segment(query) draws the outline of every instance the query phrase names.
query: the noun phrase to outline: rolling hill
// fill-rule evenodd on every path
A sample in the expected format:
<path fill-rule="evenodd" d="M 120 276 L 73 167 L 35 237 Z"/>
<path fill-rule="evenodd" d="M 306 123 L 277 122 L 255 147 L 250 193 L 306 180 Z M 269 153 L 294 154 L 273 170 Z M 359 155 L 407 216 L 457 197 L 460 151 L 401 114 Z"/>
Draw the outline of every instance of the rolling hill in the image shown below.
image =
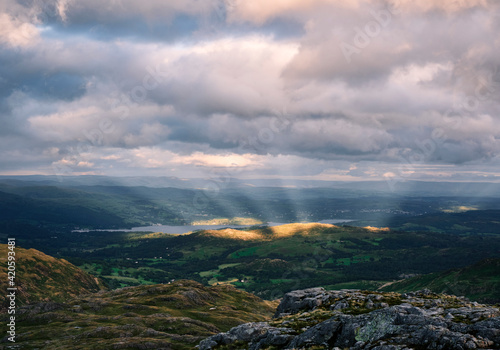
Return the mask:
<path fill-rule="evenodd" d="M 139 286 L 107 291 L 99 280 L 66 261 L 49 256 L 37 250 L 16 247 L 16 314 L 16 348 L 29 349 L 100 349 L 121 348 L 152 349 L 191 349 L 203 338 L 246 322 L 262 321 L 272 316 L 277 302 L 266 301 L 228 285 L 206 287 L 195 281 L 183 280 L 163 284 Z M 0 245 L 0 252 L 2 268 L 0 289 L 7 290 L 6 261 L 8 245 Z M 1 323 L 7 322 L 9 314 L 2 312 L 0 316 Z M 6 307 L 6 301 L 4 296 L 2 302 L 3 312 Z M 0 342 L 8 342 L 6 335 Z"/>

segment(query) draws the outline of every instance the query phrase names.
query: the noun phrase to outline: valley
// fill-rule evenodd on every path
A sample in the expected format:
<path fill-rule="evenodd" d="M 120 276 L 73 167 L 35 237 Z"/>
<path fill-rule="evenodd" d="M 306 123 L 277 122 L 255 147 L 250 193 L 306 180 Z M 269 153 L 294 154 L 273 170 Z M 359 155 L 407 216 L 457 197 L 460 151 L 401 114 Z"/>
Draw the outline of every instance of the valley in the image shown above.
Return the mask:
<path fill-rule="evenodd" d="M 29 348 L 35 349 L 46 343 L 55 349 L 64 349 L 84 338 L 87 348 L 106 349 L 125 333 L 127 346 L 140 347 L 143 342 L 156 346 L 188 350 L 207 337 L 246 322 L 269 320 L 278 302 L 286 293 L 307 288 L 323 288 L 327 290 L 362 290 L 366 293 L 398 293 L 427 289 L 433 292 L 462 295 L 475 302 L 500 303 L 500 297 L 500 225 L 500 201 L 493 197 L 430 196 L 414 192 L 398 195 L 378 190 L 335 188 L 324 189 L 310 188 L 227 188 L 198 208 L 193 205 L 192 198 L 205 192 L 199 189 L 135 187 L 100 185 L 43 185 L 31 182 L 0 181 L 0 239 L 16 238 L 19 287 L 17 302 L 21 313 L 21 340 Z M 2 246 L 2 265 L 6 264 L 6 247 Z M 2 288 L 6 288 L 6 276 L 2 275 Z M 7 302 L 5 298 L 1 300 L 4 311 Z"/>
<path fill-rule="evenodd" d="M 446 196 L 439 192 L 440 185 L 425 185 L 439 196 L 424 194 L 409 189 L 402 195 L 385 191 L 375 183 L 371 191 L 363 184 L 342 185 L 337 188 L 309 188 L 247 187 L 235 184 L 208 198 L 203 207 L 194 208 L 193 197 L 207 194 L 204 190 L 185 188 L 158 188 L 143 186 L 113 186 L 112 179 L 76 178 L 58 184 L 49 178 L 26 177 L 19 180 L 0 179 L 0 238 L 15 236 L 20 247 L 36 249 L 58 258 L 63 258 L 104 281 L 111 288 L 163 283 L 186 278 L 207 285 L 229 284 L 267 299 L 274 299 L 293 289 L 320 286 L 335 288 L 358 288 L 375 289 L 386 283 L 408 277 L 465 267 L 486 258 L 500 258 L 499 226 L 500 204 L 496 197 Z M 150 232 L 119 231 L 123 228 L 145 225 Z M 308 223 L 287 223 L 306 218 Z M 313 224 L 314 220 L 336 224 Z"/>

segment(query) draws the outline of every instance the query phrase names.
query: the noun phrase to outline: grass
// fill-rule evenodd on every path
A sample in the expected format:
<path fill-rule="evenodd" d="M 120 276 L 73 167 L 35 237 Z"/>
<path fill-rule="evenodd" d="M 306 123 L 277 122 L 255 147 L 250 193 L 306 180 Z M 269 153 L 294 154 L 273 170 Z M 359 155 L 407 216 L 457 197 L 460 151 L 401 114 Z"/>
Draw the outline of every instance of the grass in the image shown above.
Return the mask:
<path fill-rule="evenodd" d="M 62 300 L 69 297 L 88 292 L 101 290 L 105 288 L 103 284 L 100 280 L 80 269 L 63 259 L 58 259 L 47 255 L 35 249 L 25 249 L 15 246 L 16 268 L 15 282 L 18 289 L 16 295 L 16 301 L 18 306 L 50 299 L 56 301 Z M 0 271 L 0 286 L 3 290 L 7 290 L 7 251 L 8 249 L 6 244 L 0 244 L 0 262 L 2 267 Z M 0 300 L 0 309 L 4 309 L 7 304 L 6 296 L 2 296 Z"/>
<path fill-rule="evenodd" d="M 204 271 L 199 272 L 200 277 L 213 277 L 217 276 L 220 272 L 220 270 L 231 267 L 239 266 L 242 263 L 228 263 L 226 264 L 222 264 L 218 266 L 218 269 L 216 269 Z"/>
<path fill-rule="evenodd" d="M 275 284 L 279 284 L 284 283 L 294 282 L 294 280 L 292 279 L 270 279 L 271 283 Z"/>
<path fill-rule="evenodd" d="M 230 267 L 234 267 L 239 265 L 242 263 L 226 263 L 228 264 L 223 264 L 219 265 L 219 269 L 222 269 Z"/>
<path fill-rule="evenodd" d="M 213 270 L 203 271 L 198 274 L 202 277 L 207 277 L 216 275 L 219 271 L 218 268 L 217 270 Z"/>
<path fill-rule="evenodd" d="M 374 281 L 354 281 L 352 282 L 347 282 L 325 285 L 324 288 L 334 290 L 349 289 L 373 290 L 374 290 L 381 286 L 384 282 Z"/>
<path fill-rule="evenodd" d="M 113 349 L 119 344 L 126 344 L 131 348 L 138 348 L 149 342 L 151 348 L 170 348 L 176 350 L 192 349 L 201 339 L 221 331 L 226 331 L 240 323 L 262 321 L 269 318 L 277 305 L 263 300 L 227 285 L 205 287 L 193 281 L 182 280 L 171 284 L 133 287 L 69 300 L 57 309 L 50 311 L 35 308 L 27 309 L 27 313 L 16 320 L 20 331 L 15 343 L 23 349 L 49 348 L 54 350 L 71 349 Z"/>
<path fill-rule="evenodd" d="M 229 258 L 233 259 L 237 259 L 239 258 L 252 256 L 256 255 L 256 253 L 258 249 L 258 247 L 248 247 L 250 248 L 245 248 L 235 252 L 229 255 Z"/>
<path fill-rule="evenodd" d="M 337 266 L 338 265 L 343 265 L 347 266 L 351 265 L 351 258 L 339 258 L 341 259 L 336 259 Z"/>

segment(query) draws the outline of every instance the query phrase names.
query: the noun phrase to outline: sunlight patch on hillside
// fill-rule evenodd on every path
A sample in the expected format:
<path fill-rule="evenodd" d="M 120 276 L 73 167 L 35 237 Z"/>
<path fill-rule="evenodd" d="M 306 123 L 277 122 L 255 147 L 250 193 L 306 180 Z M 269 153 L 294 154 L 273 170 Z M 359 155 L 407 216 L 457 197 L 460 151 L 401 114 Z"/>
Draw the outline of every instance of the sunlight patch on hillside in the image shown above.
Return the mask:
<path fill-rule="evenodd" d="M 476 210 L 478 210 L 478 208 L 474 206 L 454 206 L 452 207 L 447 209 L 443 209 L 442 212 L 449 213 L 458 213 Z"/>
<path fill-rule="evenodd" d="M 283 238 L 298 235 L 307 236 L 313 234 L 313 230 L 331 228 L 339 227 L 331 224 L 311 223 L 293 223 L 278 226 L 262 228 L 263 229 L 249 230 L 226 229 L 218 230 L 207 230 L 199 232 L 200 235 L 223 238 L 242 240 L 248 241 L 249 240 L 270 240 L 278 238 Z"/>
<path fill-rule="evenodd" d="M 377 227 L 367 226 L 362 228 L 372 232 L 386 232 L 390 231 L 390 228 L 388 227 Z"/>
<path fill-rule="evenodd" d="M 299 234 L 302 235 L 306 235 L 310 234 L 310 230 L 314 229 L 323 228 L 321 229 L 328 228 L 338 227 L 331 224 L 309 223 L 293 223 L 291 224 L 287 224 L 279 226 L 269 227 L 275 237 L 286 237 L 295 235 Z"/>
<path fill-rule="evenodd" d="M 234 229 L 224 229 L 222 230 L 207 230 L 200 232 L 200 236 L 201 235 L 213 237 L 233 239 L 243 240 L 247 241 L 248 240 L 259 240 L 263 238 L 259 231 L 242 231 Z"/>

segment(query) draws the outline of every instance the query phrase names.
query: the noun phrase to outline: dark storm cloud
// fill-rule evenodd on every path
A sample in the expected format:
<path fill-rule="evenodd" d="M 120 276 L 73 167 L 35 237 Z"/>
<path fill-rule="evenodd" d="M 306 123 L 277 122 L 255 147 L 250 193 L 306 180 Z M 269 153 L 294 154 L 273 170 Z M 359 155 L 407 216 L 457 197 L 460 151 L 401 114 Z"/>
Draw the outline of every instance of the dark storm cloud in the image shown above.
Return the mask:
<path fill-rule="evenodd" d="M 64 100 L 69 101 L 82 97 L 86 93 L 85 78 L 77 74 L 63 70 L 59 71 L 44 71 L 42 67 L 37 68 L 26 66 L 31 63 L 19 61 L 19 57 L 6 57 L 7 55 L 0 54 L 0 59 L 4 64 L 0 69 L 0 73 L 2 77 L 0 92 L 0 98 L 4 99 L 11 95 L 14 91 L 21 91 L 35 98 L 44 99 Z"/>

